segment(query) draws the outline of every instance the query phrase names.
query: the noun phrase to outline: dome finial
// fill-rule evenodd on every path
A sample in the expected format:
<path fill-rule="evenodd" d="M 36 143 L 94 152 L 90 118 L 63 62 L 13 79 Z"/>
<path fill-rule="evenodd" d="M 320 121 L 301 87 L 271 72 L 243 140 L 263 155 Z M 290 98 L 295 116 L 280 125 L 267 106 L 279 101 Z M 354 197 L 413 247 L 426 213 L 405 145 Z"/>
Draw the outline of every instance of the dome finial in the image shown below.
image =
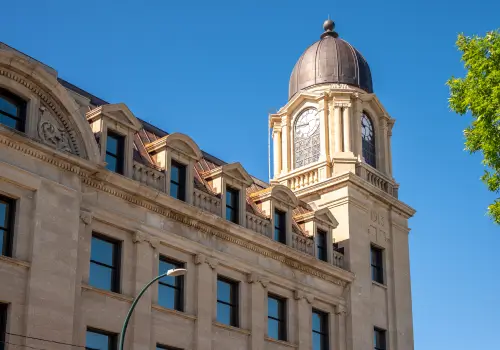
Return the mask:
<path fill-rule="evenodd" d="M 339 37 L 338 36 L 338 33 L 334 31 L 335 25 L 334 21 L 330 19 L 330 17 L 328 14 L 328 18 L 323 24 L 324 32 L 321 36 L 321 38 L 323 38 L 327 36 L 331 36 L 335 38 Z"/>

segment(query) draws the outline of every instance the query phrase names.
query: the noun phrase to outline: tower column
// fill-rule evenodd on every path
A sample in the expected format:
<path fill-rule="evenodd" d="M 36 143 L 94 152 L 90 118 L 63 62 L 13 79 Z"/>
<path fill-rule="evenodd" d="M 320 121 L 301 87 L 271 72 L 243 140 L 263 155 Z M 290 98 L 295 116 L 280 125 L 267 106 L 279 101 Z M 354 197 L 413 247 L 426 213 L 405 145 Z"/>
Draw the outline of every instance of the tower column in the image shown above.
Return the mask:
<path fill-rule="evenodd" d="M 350 104 L 345 104 L 343 107 L 342 115 L 343 127 L 343 151 L 346 152 L 350 152 L 352 151 L 351 144 L 351 119 L 350 121 L 351 111 Z"/>
<path fill-rule="evenodd" d="M 281 170 L 283 172 L 290 172 L 290 137 L 288 117 L 283 115 L 281 126 L 281 145 L 282 149 L 281 154 L 282 165 Z"/>
<path fill-rule="evenodd" d="M 342 140 L 341 119 L 341 106 L 337 104 L 334 107 L 333 120 L 334 142 L 334 153 L 338 153 L 342 151 Z"/>
<path fill-rule="evenodd" d="M 281 130 L 281 126 L 276 126 L 273 130 L 273 154 L 274 170 L 274 174 L 273 172 L 274 178 L 275 178 L 280 175 L 282 168 L 282 161 Z"/>
<path fill-rule="evenodd" d="M 329 147 L 329 157 L 331 158 L 335 152 L 335 130 L 336 132 L 334 119 L 335 107 L 333 101 L 329 101 L 331 102 L 328 105 L 328 111 L 329 109 L 328 118 L 328 127 L 329 141 L 328 139 Z"/>
<path fill-rule="evenodd" d="M 361 124 L 361 118 L 363 111 L 362 101 L 357 93 L 354 95 L 353 118 L 354 131 L 353 140 L 354 148 L 354 152 L 358 159 L 362 159 L 362 147 Z"/>

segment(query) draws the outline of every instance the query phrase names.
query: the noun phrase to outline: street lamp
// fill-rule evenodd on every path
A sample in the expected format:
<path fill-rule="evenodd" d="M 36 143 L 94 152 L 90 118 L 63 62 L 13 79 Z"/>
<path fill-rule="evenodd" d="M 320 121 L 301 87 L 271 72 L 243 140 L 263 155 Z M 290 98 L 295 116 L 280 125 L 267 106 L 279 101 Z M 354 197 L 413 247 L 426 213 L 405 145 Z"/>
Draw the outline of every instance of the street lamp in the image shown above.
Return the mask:
<path fill-rule="evenodd" d="M 187 270 L 183 268 L 179 268 L 177 269 L 171 269 L 167 271 L 167 272 L 156 277 L 147 284 L 140 292 L 136 297 L 133 302 L 124 321 L 120 335 L 119 344 L 119 350 L 123 350 L 125 336 L 128 324 L 131 316 L 139 300 L 145 292 L 153 283 L 162 278 L 167 276 L 174 277 L 180 276 L 186 274 Z"/>

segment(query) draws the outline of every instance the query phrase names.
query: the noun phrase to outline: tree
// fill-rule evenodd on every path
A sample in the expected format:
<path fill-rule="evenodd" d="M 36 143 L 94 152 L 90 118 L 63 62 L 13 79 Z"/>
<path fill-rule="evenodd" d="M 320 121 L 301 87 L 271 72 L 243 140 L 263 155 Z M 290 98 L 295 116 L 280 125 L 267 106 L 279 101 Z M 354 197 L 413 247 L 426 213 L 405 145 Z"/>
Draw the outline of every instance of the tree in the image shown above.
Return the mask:
<path fill-rule="evenodd" d="M 489 190 L 497 194 L 500 192 L 500 31 L 496 30 L 488 33 L 483 37 L 476 36 L 470 37 L 459 34 L 456 44 L 462 53 L 462 59 L 467 72 L 465 78 L 451 78 L 447 81 L 450 91 L 449 104 L 452 110 L 461 115 L 471 112 L 472 122 L 464 131 L 466 150 L 471 153 L 482 152 L 483 156 L 482 162 L 486 169 L 481 179 L 487 186 Z M 496 198 L 494 202 L 488 207 L 488 213 L 496 223 L 500 225 L 500 198 Z"/>

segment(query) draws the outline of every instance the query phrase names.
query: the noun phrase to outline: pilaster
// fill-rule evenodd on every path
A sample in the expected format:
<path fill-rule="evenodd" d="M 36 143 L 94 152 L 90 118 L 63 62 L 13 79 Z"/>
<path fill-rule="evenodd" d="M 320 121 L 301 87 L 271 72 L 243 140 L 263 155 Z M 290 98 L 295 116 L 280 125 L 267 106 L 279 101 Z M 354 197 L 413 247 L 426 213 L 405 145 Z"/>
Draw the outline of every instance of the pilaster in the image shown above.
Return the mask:
<path fill-rule="evenodd" d="M 331 340 L 331 346 L 339 350 L 347 350 L 346 337 L 346 332 L 347 330 L 346 325 L 346 321 L 347 311 L 344 305 L 338 304 L 335 308 L 335 332 L 332 332 L 332 334 L 335 334 L 335 340 Z"/>
<path fill-rule="evenodd" d="M 334 106 L 333 121 L 334 143 L 334 154 L 339 154 L 342 150 L 342 140 L 341 119 L 341 105 L 335 102 Z"/>
<path fill-rule="evenodd" d="M 343 151 L 346 152 L 352 152 L 351 141 L 351 105 L 350 103 L 347 103 L 343 104 L 342 114 L 343 134 Z"/>
<path fill-rule="evenodd" d="M 290 172 L 291 168 L 290 166 L 291 162 L 290 131 L 290 122 L 288 116 L 283 116 L 281 124 L 281 136 L 282 152 L 281 150 L 282 158 L 281 156 L 282 161 L 282 165 L 281 170 L 282 174 L 286 174 L 286 173 Z"/>
<path fill-rule="evenodd" d="M 273 127 L 273 155 L 274 167 L 273 178 L 277 178 L 281 172 L 282 168 L 282 157 L 281 136 L 281 125 Z"/>
<path fill-rule="evenodd" d="M 363 113 L 363 108 L 362 101 L 357 92 L 353 98 L 353 119 L 354 131 L 353 138 L 354 150 L 353 148 L 354 153 L 359 160 L 363 159 L 362 158 L 362 150 L 361 121 L 361 117 Z"/>
<path fill-rule="evenodd" d="M 265 327 L 266 323 L 266 314 L 265 309 L 267 287 L 269 282 L 256 273 L 253 273 L 248 276 L 247 281 L 250 286 L 250 296 L 249 309 L 250 319 L 250 328 L 251 334 L 249 338 L 250 343 L 249 345 L 249 349 L 254 350 L 265 350 L 265 336 L 267 332 Z"/>
<path fill-rule="evenodd" d="M 297 307 L 298 313 L 297 322 L 298 322 L 297 326 L 298 332 L 297 336 L 298 350 L 310 350 L 312 342 L 312 309 L 311 305 L 314 299 L 312 296 L 308 295 L 302 291 L 296 290 L 294 293 L 294 297 L 297 302 Z"/>

